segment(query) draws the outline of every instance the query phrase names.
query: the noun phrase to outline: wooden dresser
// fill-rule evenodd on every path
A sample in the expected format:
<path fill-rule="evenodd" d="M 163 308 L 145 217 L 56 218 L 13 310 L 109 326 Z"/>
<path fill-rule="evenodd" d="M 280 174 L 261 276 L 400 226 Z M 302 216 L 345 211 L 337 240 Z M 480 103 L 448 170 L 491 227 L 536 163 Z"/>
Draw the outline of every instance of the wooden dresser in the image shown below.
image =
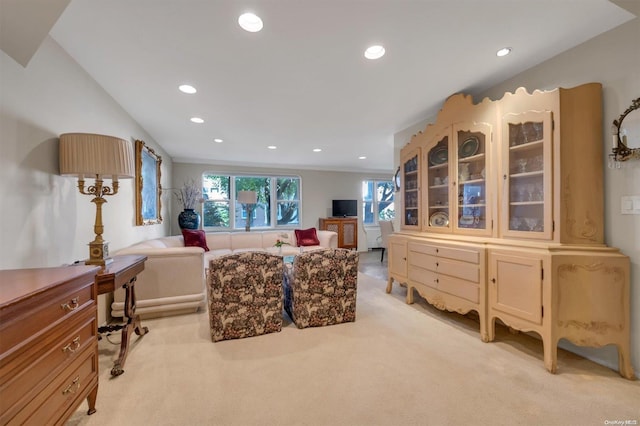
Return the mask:
<path fill-rule="evenodd" d="M 81 266 L 0 271 L 0 424 L 64 424 L 86 397 L 89 405 L 88 415 L 94 413 L 98 386 L 97 305 L 97 287 L 95 283 L 98 266 Z"/>

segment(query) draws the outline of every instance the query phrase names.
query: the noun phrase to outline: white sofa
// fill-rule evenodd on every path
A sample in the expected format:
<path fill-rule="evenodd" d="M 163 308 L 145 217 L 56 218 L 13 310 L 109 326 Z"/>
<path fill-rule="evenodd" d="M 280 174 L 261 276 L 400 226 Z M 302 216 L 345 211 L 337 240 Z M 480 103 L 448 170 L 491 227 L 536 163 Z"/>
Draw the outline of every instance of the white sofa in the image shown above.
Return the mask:
<path fill-rule="evenodd" d="M 294 230 L 286 231 L 240 232 L 214 232 L 206 233 L 206 240 L 209 251 L 205 252 L 201 247 L 185 247 L 183 236 L 171 236 L 143 241 L 118 251 L 115 255 L 134 254 L 147 255 L 144 271 L 138 275 L 135 288 L 136 294 L 136 313 L 145 318 L 194 312 L 206 305 L 205 270 L 212 258 L 243 251 L 266 251 L 274 253 L 280 253 L 285 256 L 326 247 L 337 248 L 337 232 L 317 230 L 317 234 L 320 244 L 315 246 L 298 247 Z M 124 317 L 124 289 L 119 289 L 114 292 L 114 300 L 111 306 L 111 316 L 116 317 Z M 277 239 L 286 242 L 281 249 L 275 246 Z"/>

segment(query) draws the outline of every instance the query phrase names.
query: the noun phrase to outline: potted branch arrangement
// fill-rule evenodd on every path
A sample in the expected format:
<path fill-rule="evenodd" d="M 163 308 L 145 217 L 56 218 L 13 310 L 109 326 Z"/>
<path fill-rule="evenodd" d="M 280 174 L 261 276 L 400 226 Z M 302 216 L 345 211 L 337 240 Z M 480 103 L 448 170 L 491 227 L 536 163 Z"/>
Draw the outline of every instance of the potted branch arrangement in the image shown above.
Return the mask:
<path fill-rule="evenodd" d="M 202 199 L 201 194 L 201 190 L 193 179 L 184 183 L 179 190 L 174 192 L 177 199 L 183 208 L 183 210 L 178 217 L 178 222 L 181 229 L 199 229 L 200 223 L 200 214 L 195 211 L 196 206 Z"/>

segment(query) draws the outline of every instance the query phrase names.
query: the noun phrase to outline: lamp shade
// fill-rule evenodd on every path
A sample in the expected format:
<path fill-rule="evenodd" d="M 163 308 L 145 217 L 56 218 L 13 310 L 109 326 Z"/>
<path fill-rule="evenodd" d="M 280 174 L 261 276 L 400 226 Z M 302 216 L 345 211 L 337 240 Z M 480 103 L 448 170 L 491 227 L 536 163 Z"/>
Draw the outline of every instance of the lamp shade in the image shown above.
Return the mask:
<path fill-rule="evenodd" d="M 111 136 L 83 133 L 67 133 L 60 136 L 59 152 L 60 176 L 77 176 L 81 178 L 98 175 L 102 177 L 115 179 L 122 178 L 131 178 L 135 176 L 134 155 L 132 144 L 126 140 Z"/>
<path fill-rule="evenodd" d="M 257 201 L 257 193 L 254 191 L 238 191 L 237 201 L 240 203 L 245 204 L 255 204 Z"/>

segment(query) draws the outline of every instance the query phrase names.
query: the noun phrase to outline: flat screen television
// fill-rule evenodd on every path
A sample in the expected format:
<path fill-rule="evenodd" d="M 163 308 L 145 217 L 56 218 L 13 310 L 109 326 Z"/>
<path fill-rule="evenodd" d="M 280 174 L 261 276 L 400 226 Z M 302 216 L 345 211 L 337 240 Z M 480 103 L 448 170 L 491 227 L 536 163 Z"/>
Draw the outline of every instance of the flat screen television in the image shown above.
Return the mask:
<path fill-rule="evenodd" d="M 332 217 L 358 217 L 357 204 L 357 200 L 332 200 Z"/>

